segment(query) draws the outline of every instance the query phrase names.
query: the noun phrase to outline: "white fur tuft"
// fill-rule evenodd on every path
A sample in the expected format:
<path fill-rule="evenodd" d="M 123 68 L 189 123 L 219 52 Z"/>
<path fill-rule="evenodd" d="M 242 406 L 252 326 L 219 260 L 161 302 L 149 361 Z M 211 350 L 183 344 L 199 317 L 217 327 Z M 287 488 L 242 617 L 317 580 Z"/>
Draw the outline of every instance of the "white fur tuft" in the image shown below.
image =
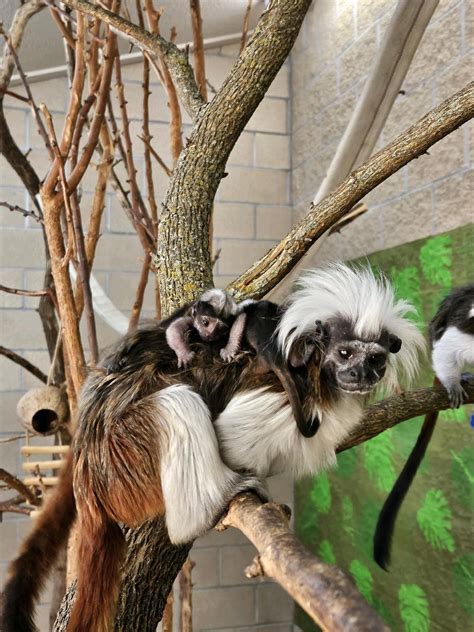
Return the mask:
<path fill-rule="evenodd" d="M 392 286 L 385 277 L 376 278 L 372 270 L 367 267 L 350 267 L 341 263 L 333 263 L 326 267 L 305 273 L 298 283 L 299 288 L 291 295 L 289 305 L 280 323 L 278 331 L 278 342 L 287 358 L 296 338 L 314 331 L 316 320 L 326 321 L 332 317 L 340 316 L 353 323 L 355 334 L 363 339 L 378 336 L 384 328 L 402 340 L 401 350 L 396 354 L 390 354 L 386 374 L 383 381 L 383 387 L 391 392 L 397 387 L 400 374 L 404 374 L 406 381 L 410 382 L 416 374 L 419 365 L 418 356 L 425 346 L 423 337 L 414 324 L 406 316 L 417 311 L 409 302 L 402 300 L 396 300 Z"/>

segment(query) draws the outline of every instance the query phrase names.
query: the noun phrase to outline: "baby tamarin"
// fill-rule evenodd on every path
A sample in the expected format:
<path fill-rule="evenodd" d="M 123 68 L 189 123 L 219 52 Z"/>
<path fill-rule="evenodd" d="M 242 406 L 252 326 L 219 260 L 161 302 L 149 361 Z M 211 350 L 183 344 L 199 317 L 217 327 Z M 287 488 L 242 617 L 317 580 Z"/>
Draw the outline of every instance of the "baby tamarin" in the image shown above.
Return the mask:
<path fill-rule="evenodd" d="M 289 367 L 297 368 L 305 366 L 316 349 L 322 347 L 324 340 L 324 330 L 320 324 L 315 327 L 315 333 L 300 340 L 292 348 L 288 362 L 284 358 L 276 343 L 275 331 L 282 313 L 278 305 L 267 301 L 256 301 L 250 300 L 237 304 L 231 296 L 222 290 L 212 289 L 205 291 L 200 299 L 179 309 L 160 324 L 165 330 L 166 341 L 176 354 L 179 368 L 187 368 L 195 357 L 195 352 L 190 349 L 189 334 L 193 329 L 203 342 L 215 342 L 229 335 L 227 345 L 221 349 L 220 354 L 224 360 L 230 362 L 235 358 L 245 341 L 255 352 L 264 369 L 273 371 L 279 379 L 288 397 L 298 429 L 304 437 L 312 437 L 318 429 L 319 421 L 317 417 L 307 420 L 304 414 L 301 399 Z M 130 350 L 125 346 L 121 353 L 115 355 L 113 364 L 105 365 L 109 373 L 118 371 L 127 364 L 127 356 Z"/>
<path fill-rule="evenodd" d="M 474 376 L 461 373 L 464 365 L 474 366 L 474 284 L 454 289 L 442 302 L 436 314 L 429 325 L 429 335 L 432 352 L 432 364 L 435 375 L 435 384 L 442 384 L 447 390 L 452 408 L 457 408 L 462 405 L 465 392 L 462 386 L 462 381 L 471 382 Z M 408 492 L 423 458 L 434 431 L 438 415 L 438 410 L 426 415 L 424 422 L 416 443 L 406 463 L 386 500 L 380 513 L 374 538 L 374 559 L 385 571 L 390 563 L 391 543 L 398 513 L 405 497 Z"/>

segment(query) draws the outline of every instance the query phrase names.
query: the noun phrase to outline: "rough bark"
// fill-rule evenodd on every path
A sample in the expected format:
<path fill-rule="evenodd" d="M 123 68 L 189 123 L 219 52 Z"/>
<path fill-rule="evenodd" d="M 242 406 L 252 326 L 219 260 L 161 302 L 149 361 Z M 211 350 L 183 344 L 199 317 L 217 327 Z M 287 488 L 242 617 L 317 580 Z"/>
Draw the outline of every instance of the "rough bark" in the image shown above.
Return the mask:
<path fill-rule="evenodd" d="M 273 503 L 262 504 L 260 500 L 252 494 L 242 494 L 233 499 L 227 514 L 220 524 L 225 527 L 231 526 L 240 529 L 254 545 L 259 553 L 252 566 L 247 569 L 247 576 L 257 576 L 263 574 L 276 580 L 312 618 L 322 629 L 334 632 L 345 632 L 350 629 L 360 632 L 385 632 L 389 629 L 380 617 L 361 596 L 353 582 L 343 571 L 336 566 L 327 564 L 319 560 L 300 543 L 289 529 L 287 516 L 280 506 Z"/>
<path fill-rule="evenodd" d="M 252 266 L 227 288 L 239 301 L 245 298 L 261 298 L 286 276 L 317 239 L 347 213 L 358 201 L 382 182 L 406 164 L 424 153 L 435 143 L 472 118 L 474 114 L 474 81 L 433 109 L 360 167 L 351 173 L 335 191 L 315 206 L 311 206 L 305 217 L 296 225 L 280 243 Z"/>

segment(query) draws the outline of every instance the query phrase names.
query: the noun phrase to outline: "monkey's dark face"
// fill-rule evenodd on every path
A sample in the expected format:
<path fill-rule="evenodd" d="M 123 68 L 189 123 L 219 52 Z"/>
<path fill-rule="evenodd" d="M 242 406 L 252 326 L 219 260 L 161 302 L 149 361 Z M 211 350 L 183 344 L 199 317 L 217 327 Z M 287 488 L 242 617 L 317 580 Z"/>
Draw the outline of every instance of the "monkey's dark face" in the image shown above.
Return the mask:
<path fill-rule="evenodd" d="M 197 301 L 192 309 L 192 316 L 194 320 L 194 326 L 198 333 L 202 341 L 207 342 L 215 341 L 222 338 L 228 334 L 229 326 L 222 319 L 218 317 L 212 305 L 204 301 Z"/>
<path fill-rule="evenodd" d="M 325 356 L 323 362 L 323 368 L 330 376 L 340 390 L 350 393 L 366 394 L 373 390 L 383 378 L 386 371 L 389 354 L 398 352 L 402 346 L 399 338 L 385 331 L 376 339 L 367 339 L 363 340 L 356 337 L 352 331 L 350 324 L 342 320 L 334 320 L 326 324 L 328 339 Z"/>

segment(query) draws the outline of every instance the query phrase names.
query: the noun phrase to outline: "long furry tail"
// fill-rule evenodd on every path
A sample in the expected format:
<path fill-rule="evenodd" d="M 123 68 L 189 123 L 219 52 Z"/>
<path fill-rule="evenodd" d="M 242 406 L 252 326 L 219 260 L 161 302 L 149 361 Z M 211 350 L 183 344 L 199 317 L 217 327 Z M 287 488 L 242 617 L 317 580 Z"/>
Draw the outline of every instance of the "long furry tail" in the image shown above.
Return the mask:
<path fill-rule="evenodd" d="M 382 569 L 387 570 L 390 563 L 392 539 L 399 510 L 406 495 L 409 490 L 425 454 L 435 428 L 438 415 L 438 411 L 427 414 L 415 445 L 401 472 L 383 506 L 378 519 L 373 542 L 373 550 L 374 560 Z"/>
<path fill-rule="evenodd" d="M 103 512 L 94 505 L 86 502 L 78 501 L 79 531 L 78 574 L 75 598 L 69 623 L 67 628 L 68 632 L 106 632 L 113 628 L 111 623 L 118 594 L 120 579 L 121 564 L 125 551 L 125 539 L 120 527 Z"/>
<path fill-rule="evenodd" d="M 319 428 L 320 423 L 317 417 L 307 420 L 304 415 L 301 399 L 298 393 L 296 385 L 288 374 L 288 370 L 286 371 L 283 370 L 276 364 L 271 367 L 283 386 L 288 397 L 296 423 L 300 433 L 307 438 L 313 437 Z"/>
<path fill-rule="evenodd" d="M 10 575 L 3 592 L 3 604 L 1 616 L 1 631 L 6 632 L 33 632 L 37 630 L 34 621 L 34 608 L 50 571 L 62 546 L 66 543 L 69 532 L 76 515 L 76 509 L 72 484 L 72 454 L 69 452 L 57 487 L 51 495 L 37 519 L 34 529 L 25 541 L 19 556 L 10 565 Z"/>

